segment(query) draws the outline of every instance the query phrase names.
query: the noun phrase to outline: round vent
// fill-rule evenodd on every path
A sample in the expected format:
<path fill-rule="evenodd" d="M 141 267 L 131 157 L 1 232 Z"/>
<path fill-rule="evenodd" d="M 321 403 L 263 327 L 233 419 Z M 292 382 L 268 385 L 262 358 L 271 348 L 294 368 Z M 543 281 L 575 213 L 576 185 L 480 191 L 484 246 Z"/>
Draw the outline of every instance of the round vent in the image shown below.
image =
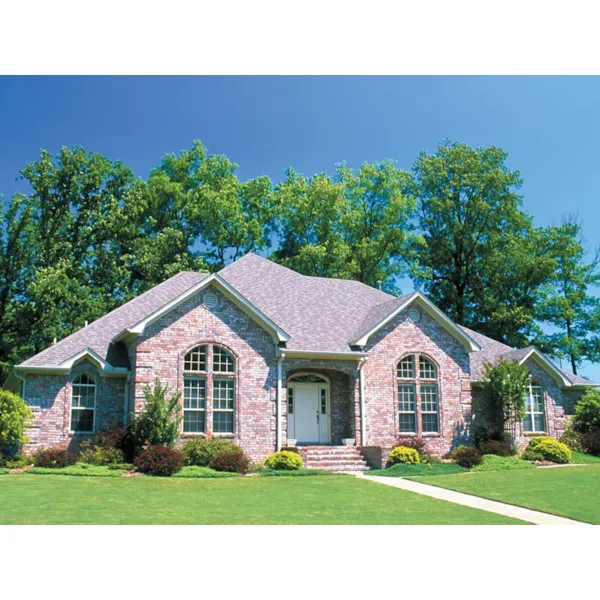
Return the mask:
<path fill-rule="evenodd" d="M 420 311 L 414 308 L 409 310 L 408 315 L 410 319 L 414 322 L 418 322 L 420 319 Z"/>
<path fill-rule="evenodd" d="M 211 309 L 216 307 L 218 303 L 218 299 L 215 293 L 206 293 L 203 297 L 203 303 L 207 308 Z"/>

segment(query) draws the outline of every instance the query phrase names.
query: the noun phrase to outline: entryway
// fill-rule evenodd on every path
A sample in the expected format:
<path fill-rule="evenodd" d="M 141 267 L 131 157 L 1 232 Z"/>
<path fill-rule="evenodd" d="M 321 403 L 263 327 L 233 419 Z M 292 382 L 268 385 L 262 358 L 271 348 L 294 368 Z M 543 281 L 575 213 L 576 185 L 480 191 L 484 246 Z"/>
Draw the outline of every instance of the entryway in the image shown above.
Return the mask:
<path fill-rule="evenodd" d="M 308 373 L 297 373 L 288 379 L 288 438 L 296 439 L 298 444 L 329 444 L 331 439 L 330 428 L 330 383 L 324 376 Z"/>

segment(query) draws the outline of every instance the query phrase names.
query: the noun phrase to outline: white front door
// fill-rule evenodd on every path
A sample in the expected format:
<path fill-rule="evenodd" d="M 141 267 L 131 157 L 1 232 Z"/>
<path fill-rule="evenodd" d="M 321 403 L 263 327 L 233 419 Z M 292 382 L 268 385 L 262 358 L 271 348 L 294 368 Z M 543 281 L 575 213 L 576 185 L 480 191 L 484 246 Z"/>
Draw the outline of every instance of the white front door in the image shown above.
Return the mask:
<path fill-rule="evenodd" d="M 320 439 L 320 393 L 318 385 L 309 383 L 306 384 L 296 383 L 294 392 L 295 414 L 295 436 L 298 443 L 318 443 L 324 441 Z"/>

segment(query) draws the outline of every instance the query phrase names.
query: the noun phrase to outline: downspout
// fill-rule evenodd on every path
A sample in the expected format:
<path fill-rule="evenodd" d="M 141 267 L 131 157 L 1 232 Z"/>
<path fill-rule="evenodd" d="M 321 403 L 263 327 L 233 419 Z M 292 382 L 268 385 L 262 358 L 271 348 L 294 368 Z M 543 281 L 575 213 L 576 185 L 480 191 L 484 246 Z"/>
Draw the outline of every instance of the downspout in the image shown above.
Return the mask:
<path fill-rule="evenodd" d="M 282 391 L 282 363 L 285 358 L 285 352 L 278 348 L 278 353 L 279 355 L 277 365 L 277 382 L 276 405 L 276 451 L 279 452 L 282 446 L 281 439 L 281 413 Z"/>
<path fill-rule="evenodd" d="M 359 379 L 360 420 L 361 446 L 366 446 L 366 429 L 365 422 L 366 418 L 365 409 L 364 378 L 363 372 L 363 368 L 366 361 L 366 357 L 361 359 L 358 367 Z"/>
<path fill-rule="evenodd" d="M 129 395 L 131 377 L 131 373 L 127 373 L 126 378 L 125 385 L 125 389 L 124 408 L 123 421 L 124 425 L 128 425 L 129 415 Z"/>
<path fill-rule="evenodd" d="M 26 399 L 26 380 L 24 376 L 21 376 L 16 373 L 16 371 L 13 371 L 14 376 L 22 382 L 22 389 L 21 396 L 25 401 Z"/>

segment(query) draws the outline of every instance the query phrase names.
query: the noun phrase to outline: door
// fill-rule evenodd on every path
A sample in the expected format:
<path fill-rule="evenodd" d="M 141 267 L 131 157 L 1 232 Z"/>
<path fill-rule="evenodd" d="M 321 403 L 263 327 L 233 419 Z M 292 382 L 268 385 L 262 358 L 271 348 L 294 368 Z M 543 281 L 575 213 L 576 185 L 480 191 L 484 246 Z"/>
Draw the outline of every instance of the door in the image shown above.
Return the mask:
<path fill-rule="evenodd" d="M 314 384 L 303 384 L 297 383 L 295 386 L 295 435 L 298 443 L 320 443 L 320 399 L 319 386 Z"/>

